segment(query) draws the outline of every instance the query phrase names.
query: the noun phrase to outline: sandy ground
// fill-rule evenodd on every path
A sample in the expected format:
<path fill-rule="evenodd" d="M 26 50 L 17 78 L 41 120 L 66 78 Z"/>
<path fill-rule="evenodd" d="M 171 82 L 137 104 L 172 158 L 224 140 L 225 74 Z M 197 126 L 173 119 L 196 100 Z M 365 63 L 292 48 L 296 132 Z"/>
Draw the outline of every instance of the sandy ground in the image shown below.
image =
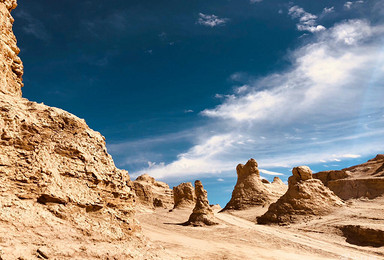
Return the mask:
<path fill-rule="evenodd" d="M 151 213 L 141 213 L 137 216 L 142 225 L 144 234 L 156 245 L 164 248 L 163 253 L 158 253 L 159 259 L 280 259 L 344 259 L 369 260 L 384 259 L 384 247 L 363 247 L 347 243 L 341 232 L 337 227 L 346 224 L 360 224 L 384 227 L 384 199 L 380 198 L 373 201 L 359 200 L 349 201 L 347 206 L 331 215 L 324 217 L 319 217 L 309 221 L 289 226 L 272 226 L 258 225 L 253 221 L 257 215 L 262 214 L 266 209 L 255 208 L 244 211 L 215 213 L 221 224 L 213 227 L 190 227 L 180 225 L 188 219 L 191 209 L 176 210 L 171 212 L 162 208 Z"/>

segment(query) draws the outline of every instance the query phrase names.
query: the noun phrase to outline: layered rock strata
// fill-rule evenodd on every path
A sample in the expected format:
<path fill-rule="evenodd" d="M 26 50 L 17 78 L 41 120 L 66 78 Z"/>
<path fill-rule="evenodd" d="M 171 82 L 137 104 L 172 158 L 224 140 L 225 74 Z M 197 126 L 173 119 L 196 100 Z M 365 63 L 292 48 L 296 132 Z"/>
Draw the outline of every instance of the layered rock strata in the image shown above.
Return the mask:
<path fill-rule="evenodd" d="M 157 181 L 152 177 L 147 174 L 143 174 L 136 179 L 133 183 L 135 193 L 137 198 L 137 202 L 142 205 L 151 208 L 157 207 L 166 208 L 171 208 L 173 205 L 173 198 L 172 191 L 167 184 L 163 182 Z"/>
<path fill-rule="evenodd" d="M 84 120 L 60 109 L 29 101 L 21 97 L 23 66 L 17 55 L 19 51 L 12 29 L 13 19 L 9 12 L 16 7 L 16 1 L 0 0 L 0 7 L 0 140 L 0 233 L 8 235 L 0 240 L 0 259 L 31 259 L 37 256 L 47 255 L 53 259 L 106 258 L 113 257 L 124 259 L 135 257 L 142 257 L 146 250 L 139 250 L 145 246 L 142 241 L 140 228 L 134 217 L 134 204 L 135 196 L 132 190 L 133 185 L 126 171 L 117 169 L 105 146 L 105 139 L 101 134 L 90 129 Z"/>
<path fill-rule="evenodd" d="M 313 177 L 320 180 L 338 196 L 344 200 L 364 197 L 371 199 L 384 195 L 384 154 L 379 154 L 374 158 L 365 163 L 340 170 L 336 171 L 325 171 L 314 174 Z"/>

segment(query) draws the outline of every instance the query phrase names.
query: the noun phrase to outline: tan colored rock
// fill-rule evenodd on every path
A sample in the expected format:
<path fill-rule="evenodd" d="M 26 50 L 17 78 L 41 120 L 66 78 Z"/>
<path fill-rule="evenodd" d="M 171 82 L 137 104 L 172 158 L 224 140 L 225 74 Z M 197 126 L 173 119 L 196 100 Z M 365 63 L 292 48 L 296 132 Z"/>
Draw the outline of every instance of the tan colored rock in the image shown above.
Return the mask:
<path fill-rule="evenodd" d="M 192 184 L 193 183 L 188 182 L 186 183 L 182 183 L 177 186 L 173 187 L 174 207 L 175 208 L 183 208 L 194 207 L 196 199 L 195 190 Z"/>
<path fill-rule="evenodd" d="M 364 197 L 371 199 L 384 195 L 384 154 L 379 154 L 374 158 L 365 163 L 347 168 L 337 171 L 326 171 L 313 174 L 313 177 L 320 180 L 339 197 L 345 200 Z"/>
<path fill-rule="evenodd" d="M 357 225 L 343 225 L 338 228 L 343 232 L 344 237 L 346 237 L 348 243 L 349 243 L 361 246 L 367 246 L 380 247 L 384 246 L 384 229 L 381 224 L 376 226 L 371 225 L 367 226 Z"/>
<path fill-rule="evenodd" d="M 18 56 L 20 51 L 17 45 L 16 37 L 13 33 L 12 27 L 14 20 L 10 13 L 12 9 L 16 8 L 17 5 L 16 0 L 1 0 L 0 3 L 0 93 L 21 97 L 21 88 L 23 85 L 22 81 L 23 69 L 23 65 L 21 60 Z"/>
<path fill-rule="evenodd" d="M 49 252 L 49 259 L 75 259 L 79 257 L 84 258 L 111 258 L 128 259 L 134 257 L 145 259 L 146 246 L 141 235 L 141 229 L 134 217 L 135 208 L 134 204 L 135 196 L 132 190 L 132 184 L 127 171 L 117 169 L 105 146 L 105 139 L 101 134 L 90 129 L 84 120 L 60 109 L 29 101 L 21 97 L 21 88 L 22 64 L 17 55 L 19 51 L 12 29 L 13 20 L 9 12 L 16 7 L 16 1 L 0 0 L 1 37 L 0 42 L 0 234 L 7 234 L 7 239 L 0 239 L 1 257 L 7 259 L 34 259 L 38 253 L 40 257 L 44 257 L 45 252 Z"/>
<path fill-rule="evenodd" d="M 136 195 L 139 204 L 145 207 L 153 208 L 157 207 L 166 208 L 171 208 L 173 205 L 173 198 L 172 191 L 167 184 L 163 182 L 157 181 L 152 177 L 147 174 L 143 174 L 136 179 L 133 183 L 134 191 Z"/>
<path fill-rule="evenodd" d="M 196 204 L 191 215 L 190 215 L 189 219 L 186 223 L 186 225 L 199 226 L 205 226 L 205 225 L 209 226 L 218 224 L 218 222 L 214 215 L 213 211 L 210 206 L 207 196 L 207 192 L 203 187 L 201 181 L 197 180 L 195 182 L 195 186 Z"/>
<path fill-rule="evenodd" d="M 271 182 L 274 184 L 281 185 L 285 185 L 283 181 L 278 177 L 274 177 L 273 181 Z"/>
<path fill-rule="evenodd" d="M 304 219 L 308 219 L 314 216 L 321 216 L 326 215 L 344 204 L 340 198 L 336 196 L 333 192 L 323 185 L 321 181 L 316 179 L 312 179 L 311 170 L 307 167 L 299 166 L 301 167 L 295 167 L 292 172 L 294 174 L 288 179 L 289 185 L 287 192 L 279 199 L 275 203 L 271 204 L 267 212 L 262 216 L 257 218 L 257 222 L 260 224 L 268 224 L 272 223 L 285 224 L 296 222 Z"/>
<path fill-rule="evenodd" d="M 284 194 L 287 188 L 285 184 L 281 182 L 270 183 L 267 181 L 263 181 L 260 177 L 257 161 L 251 158 L 245 165 L 239 164 L 236 169 L 238 178 L 232 194 L 231 200 L 227 204 L 223 210 L 240 210 L 256 206 L 265 206 L 277 200 L 280 196 Z"/>

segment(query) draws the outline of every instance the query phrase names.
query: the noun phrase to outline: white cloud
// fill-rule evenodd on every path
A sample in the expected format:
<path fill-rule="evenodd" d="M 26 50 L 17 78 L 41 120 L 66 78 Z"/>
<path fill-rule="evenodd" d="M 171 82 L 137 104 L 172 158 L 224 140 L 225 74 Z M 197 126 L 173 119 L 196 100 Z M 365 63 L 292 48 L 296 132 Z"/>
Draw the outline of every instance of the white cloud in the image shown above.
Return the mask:
<path fill-rule="evenodd" d="M 359 1 L 353 1 L 355 2 L 349 1 L 345 2 L 344 6 L 346 9 L 350 9 L 356 5 L 358 4 L 362 4 L 365 2 L 361 0 L 357 0 Z"/>
<path fill-rule="evenodd" d="M 263 169 L 259 169 L 260 172 L 264 174 L 276 176 L 280 176 L 284 175 L 284 174 L 276 172 Z"/>
<path fill-rule="evenodd" d="M 326 29 L 325 27 L 321 25 L 317 25 L 316 19 L 319 18 L 315 15 L 307 12 L 302 8 L 296 5 L 289 8 L 288 13 L 292 18 L 293 19 L 299 19 L 299 23 L 297 25 L 297 29 L 300 31 L 308 31 L 313 33 L 322 31 Z"/>
<path fill-rule="evenodd" d="M 252 4 L 261 2 L 264 0 L 250 0 L 251 5 Z"/>
<path fill-rule="evenodd" d="M 291 167 L 299 165 L 347 159 L 353 159 L 383 151 L 382 137 L 384 133 L 383 103 L 384 89 L 384 74 L 381 69 L 384 65 L 384 55 L 381 39 L 384 35 L 383 27 L 371 24 L 364 20 L 352 20 L 338 24 L 327 30 L 312 36 L 312 40 L 290 54 L 291 66 L 287 69 L 261 78 L 248 84 L 245 92 L 235 89 L 233 94 L 224 96 L 221 104 L 213 108 L 204 110 L 201 114 L 211 119 L 209 123 L 205 125 L 197 136 L 194 145 L 171 162 L 164 165 L 155 165 L 140 172 L 147 172 L 157 178 L 169 178 L 196 175 L 234 175 L 236 164 L 255 157 L 263 171 L 279 167 Z"/>
<path fill-rule="evenodd" d="M 224 182 L 225 180 L 221 178 L 218 178 L 217 181 L 220 182 Z"/>
<path fill-rule="evenodd" d="M 323 10 L 323 15 L 326 14 L 327 14 L 331 13 L 335 11 L 335 9 L 333 6 L 328 8 L 326 6 Z"/>
<path fill-rule="evenodd" d="M 197 22 L 198 24 L 210 27 L 213 27 L 225 25 L 229 20 L 228 18 L 219 18 L 218 16 L 211 14 L 213 15 L 208 15 L 201 13 L 199 13 L 199 17 Z"/>

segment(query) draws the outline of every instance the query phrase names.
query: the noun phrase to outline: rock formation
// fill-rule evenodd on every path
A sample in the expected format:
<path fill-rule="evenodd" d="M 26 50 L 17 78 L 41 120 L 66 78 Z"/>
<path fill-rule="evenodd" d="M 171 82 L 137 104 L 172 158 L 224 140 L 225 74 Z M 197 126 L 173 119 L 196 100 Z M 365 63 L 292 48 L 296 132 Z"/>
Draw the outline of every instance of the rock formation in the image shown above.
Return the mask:
<path fill-rule="evenodd" d="M 337 207 L 342 206 L 343 202 L 333 192 L 323 185 L 321 181 L 312 178 L 312 173 L 308 166 L 302 166 L 296 167 L 292 170 L 293 175 L 288 180 L 289 186 L 287 192 L 279 199 L 275 203 L 271 204 L 267 212 L 262 216 L 257 218 L 257 222 L 260 224 L 276 223 L 281 224 L 286 224 L 314 216 L 320 216 L 328 214 Z"/>
<path fill-rule="evenodd" d="M 85 121 L 63 110 L 31 102 L 21 97 L 23 66 L 17 55 L 20 51 L 16 46 L 16 40 L 12 30 L 12 19 L 10 12 L 16 5 L 16 0 L 0 0 L 1 39 L 0 54 L 0 232 L 7 235 L 6 239 L 0 239 L 0 259 L 31 259 L 34 252 L 42 257 L 43 252 L 50 252 L 48 257 L 55 259 L 92 257 L 96 258 L 117 257 L 126 259 L 134 256 L 143 257 L 136 247 L 143 247 L 140 228 L 134 218 L 134 194 L 131 189 L 132 183 L 127 172 L 116 168 L 111 157 L 107 152 L 104 137 L 88 127 Z M 125 245 L 116 249 L 113 242 Z"/>
<path fill-rule="evenodd" d="M 240 210 L 248 208 L 254 206 L 263 206 L 268 205 L 273 202 L 277 200 L 287 189 L 285 184 L 280 180 L 275 179 L 273 183 L 265 182 L 260 177 L 257 161 L 251 158 L 245 165 L 239 164 L 236 169 L 238 178 L 230 200 L 225 207 L 224 210 L 234 209 L 235 210 Z"/>
<path fill-rule="evenodd" d="M 194 207 L 196 199 L 195 191 L 193 187 L 192 183 L 188 182 L 186 183 L 182 183 L 177 186 L 173 187 L 174 207 L 175 208 L 183 208 Z"/>
<path fill-rule="evenodd" d="M 347 242 L 353 244 L 361 246 L 367 246 L 380 247 L 384 246 L 384 229 L 382 225 L 378 225 L 373 228 L 371 223 L 371 226 L 353 225 L 343 225 L 338 228 L 343 232 L 343 236 L 347 238 Z"/>
<path fill-rule="evenodd" d="M 138 201 L 141 205 L 146 206 L 151 208 L 156 207 L 167 208 L 171 208 L 173 205 L 173 200 L 172 191 L 167 184 L 163 182 L 157 181 L 152 177 L 147 174 L 143 174 L 136 179 L 133 183 L 136 196 Z"/>
<path fill-rule="evenodd" d="M 22 80 L 23 70 L 23 66 L 21 60 L 18 56 L 20 51 L 17 45 L 16 37 L 13 32 L 12 27 L 14 20 L 10 13 L 17 5 L 16 0 L 0 0 L 0 22 L 1 26 L 0 35 L 0 93 L 21 97 L 21 88 L 23 85 Z"/>
<path fill-rule="evenodd" d="M 314 174 L 313 177 L 320 180 L 339 197 L 345 200 L 356 198 L 365 197 L 371 199 L 384 195 L 384 154 L 379 154 L 374 158 L 365 163 L 347 168 L 337 171 L 325 171 Z"/>
<path fill-rule="evenodd" d="M 207 225 L 209 225 L 207 226 L 219 224 L 218 223 L 209 204 L 209 202 L 207 196 L 207 192 L 203 187 L 201 181 L 197 180 L 195 182 L 195 186 L 196 204 L 191 215 L 190 215 L 189 219 L 186 223 L 186 225 L 199 226 L 203 226 Z"/>

